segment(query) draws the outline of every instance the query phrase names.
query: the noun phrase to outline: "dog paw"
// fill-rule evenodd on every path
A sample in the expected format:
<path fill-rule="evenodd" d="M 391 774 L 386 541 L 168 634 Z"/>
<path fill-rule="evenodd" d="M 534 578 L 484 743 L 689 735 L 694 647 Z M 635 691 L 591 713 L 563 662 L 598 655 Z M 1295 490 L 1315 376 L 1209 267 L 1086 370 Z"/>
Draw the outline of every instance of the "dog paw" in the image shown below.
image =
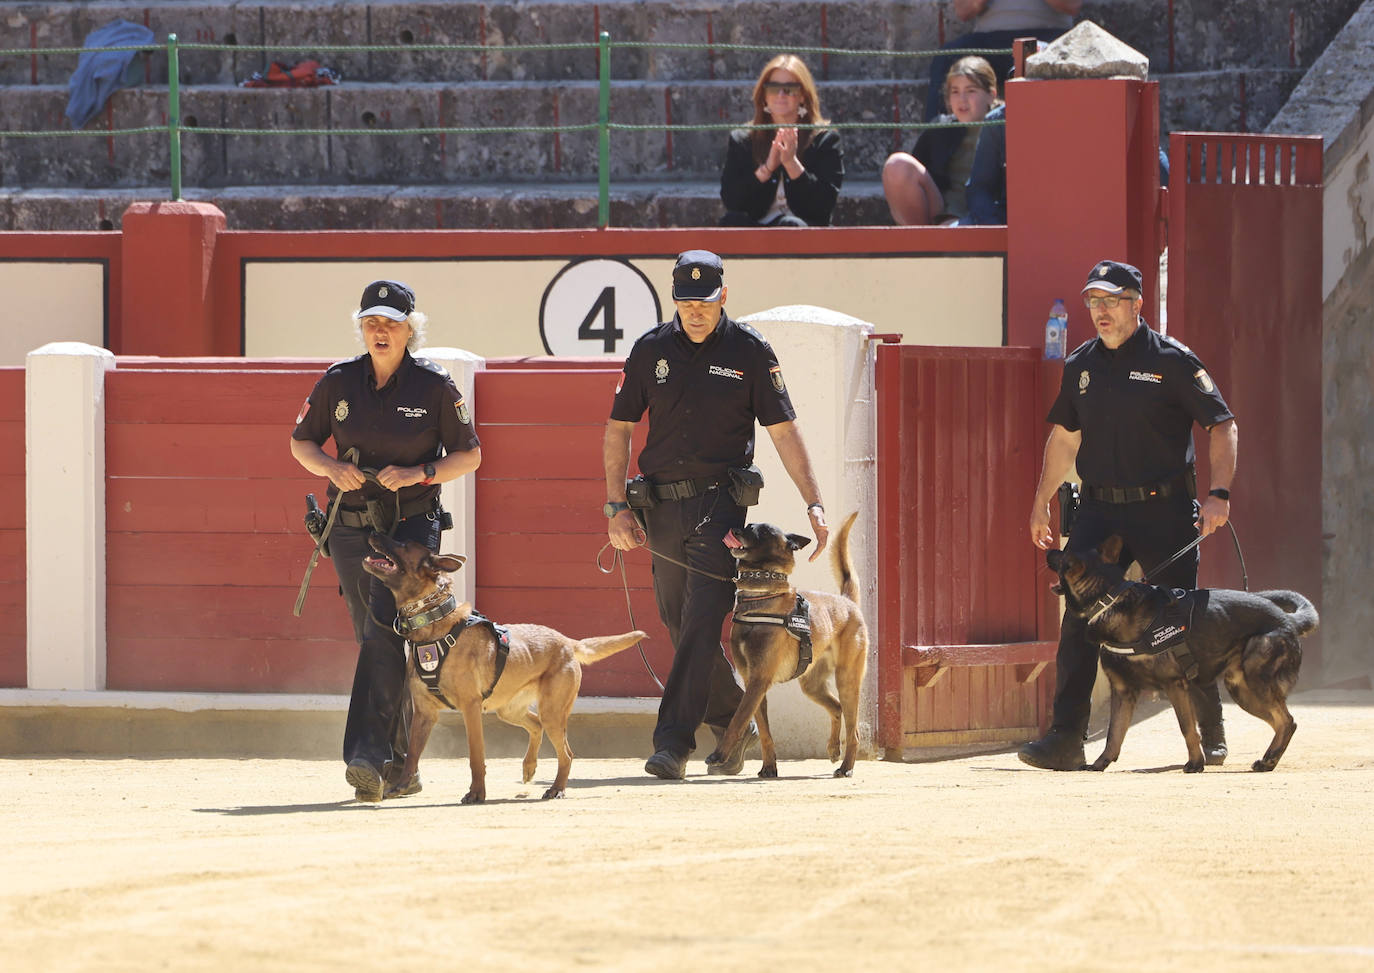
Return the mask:
<path fill-rule="evenodd" d="M 778 776 L 778 770 L 776 764 L 770 766 L 766 764 L 758 772 L 758 777 L 766 779 L 776 779 Z"/>
<path fill-rule="evenodd" d="M 565 796 L 565 790 L 557 787 L 550 787 L 542 796 L 542 800 L 560 799 Z"/>
<path fill-rule="evenodd" d="M 1270 763 L 1262 759 L 1254 762 L 1251 769 L 1255 772 L 1270 772 L 1275 769 L 1276 763 Z"/>
<path fill-rule="evenodd" d="M 839 740 L 835 739 L 828 744 L 828 758 L 833 762 L 839 760 L 843 751 L 842 746 Z"/>
<path fill-rule="evenodd" d="M 1111 762 L 1100 759 L 1090 764 L 1078 768 L 1082 771 L 1097 772 L 1103 772 Z"/>
<path fill-rule="evenodd" d="M 725 759 L 718 748 L 705 758 L 705 764 L 712 765 L 723 763 Z"/>
<path fill-rule="evenodd" d="M 853 774 L 853 768 L 841 766 L 834 771 L 833 776 L 836 778 L 852 778 Z"/>
<path fill-rule="evenodd" d="M 533 762 L 522 766 L 522 783 L 528 784 L 532 781 L 536 770 L 536 764 Z"/>
<path fill-rule="evenodd" d="M 1190 761 L 1185 764 L 1183 769 L 1185 773 L 1200 773 L 1204 771 L 1205 767 L 1205 760 L 1199 760 L 1197 761 Z"/>
<path fill-rule="evenodd" d="M 464 805 L 479 804 L 484 802 L 486 793 L 473 790 L 467 793 L 462 799 L 460 803 Z"/>

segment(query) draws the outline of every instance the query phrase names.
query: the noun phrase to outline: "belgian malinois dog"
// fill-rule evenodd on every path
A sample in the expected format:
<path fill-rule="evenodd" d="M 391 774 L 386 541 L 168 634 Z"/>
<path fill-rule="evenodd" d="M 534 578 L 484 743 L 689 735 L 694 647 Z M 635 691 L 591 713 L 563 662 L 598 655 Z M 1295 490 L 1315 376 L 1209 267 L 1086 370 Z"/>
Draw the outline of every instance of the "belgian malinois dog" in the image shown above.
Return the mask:
<path fill-rule="evenodd" d="M 810 537 L 786 533 L 770 523 L 753 524 L 728 532 L 723 540 L 739 563 L 736 604 L 731 636 L 731 651 L 745 684 L 744 695 L 723 737 L 706 761 L 711 772 L 737 744 L 756 715 L 763 760 L 760 778 L 778 777 L 776 750 L 767 721 L 766 693 L 771 686 L 798 676 L 803 692 L 826 710 L 832 722 L 827 754 L 834 761 L 844 757 L 833 776 L 852 777 L 858 746 L 857 711 L 869 644 L 868 630 L 857 601 L 859 589 L 849 550 L 849 535 L 858 515 L 856 510 L 841 527 L 834 542 L 834 565 L 842 594 L 795 590 L 788 579 L 795 565 L 794 552 L 810 544 Z M 838 697 L 829 691 L 828 678 L 833 674 Z M 841 748 L 841 719 L 844 723 L 844 744 Z M 807 622 L 798 621 L 809 612 Z"/>
<path fill-rule="evenodd" d="M 532 781 L 543 733 L 547 732 L 559 758 L 557 776 L 542 798 L 563 798 L 573 756 L 565 730 L 580 687 L 581 667 L 630 647 L 646 636 L 642 631 L 576 640 L 543 625 L 515 624 L 499 629 L 488 623 L 470 624 L 476 617 L 469 602 L 460 604 L 449 594 L 450 574 L 461 569 L 465 557 L 434 553 L 419 543 L 395 541 L 374 531 L 369 542 L 375 553 L 364 559 L 363 568 L 393 591 L 398 608 L 398 627 L 416 649 L 408 663 L 409 687 L 414 709 L 407 758 L 400 780 L 411 780 L 443 702 L 462 712 L 469 748 L 471 786 L 461 803 L 481 803 L 485 798 L 485 760 L 482 713 L 490 710 L 506 723 L 526 729 L 530 738 L 522 766 L 524 782 Z M 428 689 L 419 673 L 422 646 L 427 660 L 438 660 L 437 694 Z M 441 657 L 431 649 L 451 641 Z M 508 648 L 503 661 L 499 651 L 503 635 Z M 537 715 L 528 708 L 537 702 Z"/>
<path fill-rule="evenodd" d="M 1101 646 L 1100 659 L 1111 686 L 1110 722 L 1105 750 L 1087 769 L 1101 771 L 1117 759 L 1139 695 L 1146 688 L 1163 691 L 1171 702 L 1187 745 L 1186 773 L 1202 772 L 1205 764 L 1195 712 L 1188 689 L 1188 666 L 1196 666 L 1192 678 L 1205 684 L 1221 676 L 1230 695 L 1243 710 L 1267 722 L 1275 734 L 1265 754 L 1251 765 L 1255 772 L 1273 771 L 1297 728 L 1285 700 L 1297 681 L 1302 657 L 1300 638 L 1318 628 L 1318 613 L 1305 595 L 1285 590 L 1253 592 L 1223 589 L 1202 589 L 1192 592 L 1191 616 L 1165 614 L 1178 603 L 1178 594 L 1149 584 L 1126 581 L 1119 560 L 1123 540 L 1114 534 L 1096 551 L 1077 553 L 1048 550 L 1047 563 L 1061 578 L 1055 589 L 1065 597 L 1069 610 L 1088 619 L 1088 639 Z M 1150 642 L 1182 637 L 1183 651 L 1152 650 Z"/>

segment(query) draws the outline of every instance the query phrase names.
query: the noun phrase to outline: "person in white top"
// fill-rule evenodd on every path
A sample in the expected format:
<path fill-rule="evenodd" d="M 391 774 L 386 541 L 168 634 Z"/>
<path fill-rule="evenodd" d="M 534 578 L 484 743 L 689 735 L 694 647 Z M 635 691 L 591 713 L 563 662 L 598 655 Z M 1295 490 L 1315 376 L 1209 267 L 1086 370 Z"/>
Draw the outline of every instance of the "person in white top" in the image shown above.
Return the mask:
<path fill-rule="evenodd" d="M 972 22 L 972 31 L 945 43 L 941 49 L 954 52 L 983 48 L 1010 48 L 1013 40 L 1030 36 L 1049 43 L 1073 26 L 1073 19 L 1081 10 L 1082 0 L 952 0 L 952 12 L 962 22 Z M 954 53 L 932 57 L 925 113 L 925 121 L 934 121 L 943 109 L 942 88 L 948 69 L 961 55 Z M 1012 56 L 1008 55 L 981 55 L 993 66 L 999 91 L 1004 85 L 1013 67 Z"/>

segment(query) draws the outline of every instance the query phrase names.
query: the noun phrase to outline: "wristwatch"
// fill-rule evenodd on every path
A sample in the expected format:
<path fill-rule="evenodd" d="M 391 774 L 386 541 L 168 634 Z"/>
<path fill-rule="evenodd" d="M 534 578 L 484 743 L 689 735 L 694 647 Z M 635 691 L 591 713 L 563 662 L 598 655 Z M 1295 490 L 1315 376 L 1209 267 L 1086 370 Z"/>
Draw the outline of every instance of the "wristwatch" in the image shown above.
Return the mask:
<path fill-rule="evenodd" d="M 1208 495 L 1218 497 L 1218 498 L 1229 502 L 1230 498 L 1230 491 L 1226 488 L 1215 488 L 1210 490 Z"/>
<path fill-rule="evenodd" d="M 621 511 L 629 509 L 628 503 L 617 501 L 608 501 L 603 506 L 603 513 L 608 519 L 613 518 Z"/>
<path fill-rule="evenodd" d="M 423 486 L 431 483 L 436 474 L 436 470 L 433 463 L 425 463 L 422 468 L 424 478 L 421 482 Z"/>

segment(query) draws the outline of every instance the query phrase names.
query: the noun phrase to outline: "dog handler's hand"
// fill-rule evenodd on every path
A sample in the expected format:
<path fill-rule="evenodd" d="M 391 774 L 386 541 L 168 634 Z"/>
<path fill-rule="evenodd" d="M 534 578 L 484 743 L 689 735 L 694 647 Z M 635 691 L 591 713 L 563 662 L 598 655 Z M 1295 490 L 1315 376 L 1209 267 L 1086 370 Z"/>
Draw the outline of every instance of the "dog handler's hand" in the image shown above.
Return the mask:
<path fill-rule="evenodd" d="M 1032 543 L 1041 550 L 1048 550 L 1057 546 L 1055 537 L 1051 525 L 1050 507 L 1048 501 L 1042 502 L 1038 496 L 1033 505 L 1029 524 Z"/>
<path fill-rule="evenodd" d="M 377 473 L 377 482 L 385 488 L 394 492 L 403 487 L 421 484 L 425 479 L 423 468 L 419 467 L 397 466 L 392 465 L 384 468 Z"/>
<path fill-rule="evenodd" d="M 630 510 L 620 510 L 608 523 L 608 536 L 612 544 L 616 549 L 624 551 L 632 550 L 645 542 L 644 534 L 635 515 Z"/>
<path fill-rule="evenodd" d="M 338 461 L 329 469 L 329 478 L 340 491 L 350 491 L 359 489 L 365 484 L 366 480 L 360 469 L 353 464 L 345 461 Z"/>
<path fill-rule="evenodd" d="M 1208 495 L 1201 503 L 1198 525 L 1202 537 L 1208 536 L 1226 524 L 1229 519 L 1229 501 L 1215 496 Z"/>
<path fill-rule="evenodd" d="M 828 541 L 829 531 L 823 507 L 816 505 L 808 508 L 808 513 L 817 544 L 815 549 L 807 561 L 815 561 L 825 549 Z"/>

